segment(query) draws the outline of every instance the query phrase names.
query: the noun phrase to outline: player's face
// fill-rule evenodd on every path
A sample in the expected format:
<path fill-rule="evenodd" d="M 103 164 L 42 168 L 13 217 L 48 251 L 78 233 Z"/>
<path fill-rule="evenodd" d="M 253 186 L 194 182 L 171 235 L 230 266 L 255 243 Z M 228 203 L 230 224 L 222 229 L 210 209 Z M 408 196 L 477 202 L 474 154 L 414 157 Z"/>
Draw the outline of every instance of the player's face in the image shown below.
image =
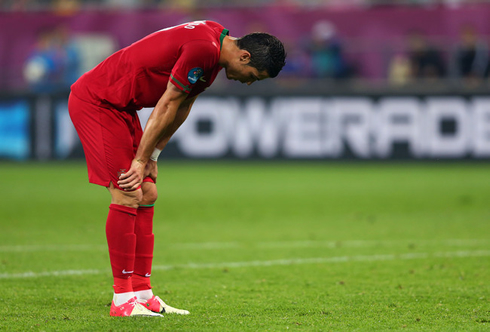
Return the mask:
<path fill-rule="evenodd" d="M 267 71 L 260 72 L 255 68 L 247 64 L 250 62 L 249 55 L 239 59 L 225 68 L 227 78 L 231 80 L 235 80 L 245 84 L 250 85 L 256 81 L 265 79 L 269 77 Z"/>

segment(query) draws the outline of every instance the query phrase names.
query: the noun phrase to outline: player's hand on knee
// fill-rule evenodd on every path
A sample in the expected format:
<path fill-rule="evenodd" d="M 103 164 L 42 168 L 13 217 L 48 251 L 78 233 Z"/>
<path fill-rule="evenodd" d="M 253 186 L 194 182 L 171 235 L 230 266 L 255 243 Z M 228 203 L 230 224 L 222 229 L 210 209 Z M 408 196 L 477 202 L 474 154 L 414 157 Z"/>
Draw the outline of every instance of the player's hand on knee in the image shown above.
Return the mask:
<path fill-rule="evenodd" d="M 121 174 L 119 178 L 118 185 L 121 189 L 126 190 L 136 190 L 141 184 L 144 178 L 146 164 L 138 160 L 134 159 L 128 172 Z"/>
<path fill-rule="evenodd" d="M 158 172 L 157 162 L 152 160 L 150 160 L 146 165 L 144 177 L 146 177 L 148 176 L 156 183 Z"/>

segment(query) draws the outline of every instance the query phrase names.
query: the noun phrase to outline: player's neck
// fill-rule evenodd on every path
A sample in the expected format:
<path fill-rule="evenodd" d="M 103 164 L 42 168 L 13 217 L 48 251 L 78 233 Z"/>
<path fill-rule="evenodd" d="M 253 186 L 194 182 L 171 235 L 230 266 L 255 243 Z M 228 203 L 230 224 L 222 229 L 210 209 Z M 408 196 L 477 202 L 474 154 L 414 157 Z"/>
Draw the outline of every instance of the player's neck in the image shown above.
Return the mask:
<path fill-rule="evenodd" d="M 236 38 L 228 36 L 226 36 L 223 40 L 220 55 L 220 59 L 219 57 L 218 63 L 221 67 L 226 68 L 233 58 L 235 54 L 235 53 L 240 50 L 236 44 Z"/>

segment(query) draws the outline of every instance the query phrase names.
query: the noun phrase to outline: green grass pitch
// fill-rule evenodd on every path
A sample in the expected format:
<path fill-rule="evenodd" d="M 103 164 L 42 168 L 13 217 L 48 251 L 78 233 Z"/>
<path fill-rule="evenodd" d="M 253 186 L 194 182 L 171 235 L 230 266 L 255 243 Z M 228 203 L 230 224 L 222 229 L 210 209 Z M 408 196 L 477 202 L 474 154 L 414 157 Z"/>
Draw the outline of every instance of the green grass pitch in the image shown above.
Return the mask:
<path fill-rule="evenodd" d="M 104 188 L 88 184 L 84 163 L 0 163 L 0 331 L 288 331 L 490 331 L 490 168 L 488 163 L 337 163 L 159 162 L 159 198 L 156 205 L 154 232 L 156 237 L 153 279 L 154 292 L 171 305 L 189 310 L 190 316 L 167 315 L 163 318 L 113 318 L 109 316 L 109 305 L 112 298 L 112 283 L 104 231 L 110 196 Z"/>

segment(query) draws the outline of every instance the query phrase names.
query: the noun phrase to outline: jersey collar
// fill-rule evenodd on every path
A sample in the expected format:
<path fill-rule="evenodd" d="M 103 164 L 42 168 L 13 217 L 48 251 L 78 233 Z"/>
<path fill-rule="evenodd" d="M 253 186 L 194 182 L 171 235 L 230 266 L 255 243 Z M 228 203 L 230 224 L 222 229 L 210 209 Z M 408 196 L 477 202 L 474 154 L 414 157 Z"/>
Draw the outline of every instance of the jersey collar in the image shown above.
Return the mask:
<path fill-rule="evenodd" d="M 226 36 L 229 34 L 229 30 L 227 29 L 223 29 L 223 30 L 220 36 L 220 49 L 222 48 L 222 44 L 225 37 Z"/>

